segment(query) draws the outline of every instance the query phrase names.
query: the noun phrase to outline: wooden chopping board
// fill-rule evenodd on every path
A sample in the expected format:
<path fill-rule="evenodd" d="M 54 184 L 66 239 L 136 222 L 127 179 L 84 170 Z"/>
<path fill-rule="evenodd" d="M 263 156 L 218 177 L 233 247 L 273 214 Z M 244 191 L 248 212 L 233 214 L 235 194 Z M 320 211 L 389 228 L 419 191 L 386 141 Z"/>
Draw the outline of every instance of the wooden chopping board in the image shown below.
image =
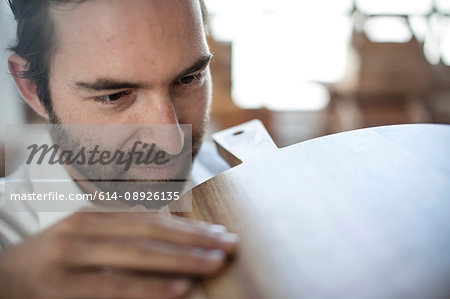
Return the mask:
<path fill-rule="evenodd" d="M 220 299 L 365 298 L 450 298 L 450 125 L 406 125 L 371 128 L 332 135 L 277 149 L 257 120 L 219 133 L 214 137 L 221 146 L 221 151 L 228 153 L 227 160 L 234 164 L 242 160 L 241 164 L 194 188 L 189 195 L 192 199 L 192 213 L 178 213 L 186 217 L 222 224 L 240 236 L 240 246 L 236 257 L 220 275 L 201 284 L 202 298 Z"/>

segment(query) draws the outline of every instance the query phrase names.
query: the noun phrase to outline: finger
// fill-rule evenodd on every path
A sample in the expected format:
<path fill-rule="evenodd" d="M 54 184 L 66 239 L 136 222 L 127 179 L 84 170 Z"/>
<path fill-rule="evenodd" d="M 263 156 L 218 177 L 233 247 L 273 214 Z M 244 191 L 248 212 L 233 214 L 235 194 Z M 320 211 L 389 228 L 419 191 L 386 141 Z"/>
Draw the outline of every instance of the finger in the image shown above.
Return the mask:
<path fill-rule="evenodd" d="M 70 234 L 77 236 L 96 237 L 127 238 L 133 238 L 154 239 L 181 245 L 192 246 L 214 249 L 220 249 L 229 254 L 235 253 L 238 239 L 236 235 L 228 232 L 224 226 L 219 225 L 215 225 L 183 219 L 181 217 L 169 216 L 152 213 L 85 213 L 78 217 L 74 215 L 68 221 L 66 232 L 70 230 Z"/>
<path fill-rule="evenodd" d="M 145 298 L 152 299 L 175 298 L 179 298 L 186 294 L 193 285 L 188 279 L 174 278 L 160 278 L 152 276 L 146 276 L 123 272 L 117 273 L 87 273 L 79 272 L 73 273 L 67 276 L 67 283 L 61 291 L 68 295 L 68 298 L 132 298 Z"/>
<path fill-rule="evenodd" d="M 164 215 L 153 213 L 115 213 L 109 215 L 117 225 L 116 227 L 122 226 L 122 232 L 129 235 L 129 230 L 133 230 L 136 236 L 148 237 L 179 244 L 209 248 L 215 248 L 223 250 L 230 255 L 235 252 L 237 245 L 238 238 L 236 234 L 229 233 L 225 227 L 221 225 L 213 224 L 191 220 L 181 217 Z M 126 226 L 123 225 L 126 219 Z"/>
<path fill-rule="evenodd" d="M 165 273 L 174 273 L 194 275 L 212 275 L 222 268 L 225 262 L 225 253 L 220 250 L 207 250 L 195 247 L 175 245 L 171 243 L 152 241 L 145 242 L 133 240 L 123 240 L 119 242 L 105 241 L 93 241 L 85 239 L 77 239 L 73 238 L 66 241 L 64 246 L 68 249 L 59 257 L 59 262 L 64 263 L 68 266 L 73 267 L 98 267 L 107 266 L 115 269 Z"/>

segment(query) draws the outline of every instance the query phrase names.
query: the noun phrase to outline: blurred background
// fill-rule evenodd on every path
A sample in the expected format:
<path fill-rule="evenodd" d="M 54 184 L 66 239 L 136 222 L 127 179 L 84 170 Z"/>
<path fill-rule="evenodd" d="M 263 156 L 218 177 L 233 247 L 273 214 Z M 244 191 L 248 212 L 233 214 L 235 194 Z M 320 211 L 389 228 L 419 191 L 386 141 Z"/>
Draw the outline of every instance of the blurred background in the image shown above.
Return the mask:
<path fill-rule="evenodd" d="M 210 33 L 209 42 L 214 58 L 211 68 L 214 86 L 214 96 L 211 123 L 208 132 L 213 132 L 257 117 L 263 121 L 279 147 L 324 135 L 364 127 L 408 123 L 450 123 L 450 0 L 317 0 L 313 1 L 295 0 L 205 0 L 210 13 Z M 14 42 L 14 21 L 4 1 L 0 1 L 0 86 L 1 90 L 0 115 L 0 145 L 4 135 L 4 123 L 40 122 L 21 100 L 8 73 L 6 61 L 9 54 L 5 49 Z"/>

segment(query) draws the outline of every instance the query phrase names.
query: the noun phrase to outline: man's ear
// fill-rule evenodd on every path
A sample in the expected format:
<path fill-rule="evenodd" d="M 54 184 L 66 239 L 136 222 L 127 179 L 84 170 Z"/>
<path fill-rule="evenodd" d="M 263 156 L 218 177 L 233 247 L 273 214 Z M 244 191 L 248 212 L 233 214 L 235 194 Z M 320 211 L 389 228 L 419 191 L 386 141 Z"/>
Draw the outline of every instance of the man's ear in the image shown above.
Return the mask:
<path fill-rule="evenodd" d="M 48 119 L 48 115 L 43 105 L 40 101 L 37 93 L 36 86 L 34 82 L 28 79 L 22 77 L 22 73 L 27 70 L 26 67 L 27 62 L 23 58 L 16 54 L 12 54 L 8 59 L 8 63 L 9 69 L 22 96 L 29 106 L 41 116 Z"/>

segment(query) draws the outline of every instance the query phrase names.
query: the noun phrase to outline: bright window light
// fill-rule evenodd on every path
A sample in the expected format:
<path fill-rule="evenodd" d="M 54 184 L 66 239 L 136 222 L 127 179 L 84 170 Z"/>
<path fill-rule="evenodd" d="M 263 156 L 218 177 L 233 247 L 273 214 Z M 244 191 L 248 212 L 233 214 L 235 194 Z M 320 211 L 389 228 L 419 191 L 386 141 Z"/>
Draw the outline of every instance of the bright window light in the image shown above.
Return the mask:
<path fill-rule="evenodd" d="M 229 0 L 225 1 L 221 0 L 205 0 L 205 3 L 207 7 L 209 14 L 213 16 L 214 17 L 217 15 L 225 15 L 234 14 L 238 6 L 239 2 L 238 0 Z"/>
<path fill-rule="evenodd" d="M 315 83 L 298 82 L 295 86 L 295 93 L 289 88 L 274 90 L 265 90 L 271 93 L 265 93 L 261 90 L 255 94 L 249 94 L 247 95 L 244 93 L 235 96 L 235 101 L 238 105 L 249 109 L 263 107 L 276 111 L 291 111 L 295 110 L 312 111 L 318 111 L 327 107 L 330 99 L 330 95 L 327 89 L 322 85 Z M 253 103 L 253 105 L 246 100 L 249 98 L 254 98 L 259 95 L 259 99 L 258 103 Z"/>
<path fill-rule="evenodd" d="M 441 54 L 442 62 L 449 66 L 450 66 L 450 28 L 449 30 L 450 24 L 450 18 L 447 18 L 442 20 L 442 25 L 443 31 L 441 34 L 441 46 L 440 44 L 441 49 L 440 50 Z"/>
<path fill-rule="evenodd" d="M 352 0 L 328 0 L 304 1 L 280 0 L 251 0 L 241 1 L 205 0 L 212 17 L 212 32 L 216 40 L 232 42 L 232 89 L 233 101 L 239 106 L 245 108 L 257 108 L 264 107 L 274 110 L 320 110 L 327 106 L 330 96 L 325 87 L 310 81 L 335 82 L 342 77 L 346 67 L 346 57 L 351 35 L 351 20 L 348 14 L 352 7 Z"/>
<path fill-rule="evenodd" d="M 347 56 L 351 39 L 353 21 L 349 14 L 353 6 L 353 0 L 324 0 L 304 1 L 282 0 L 205 0 L 212 16 L 212 30 L 215 40 L 232 42 L 232 93 L 235 103 L 244 108 L 254 108 L 265 107 L 275 110 L 319 110 L 326 106 L 329 100 L 329 94 L 323 86 L 312 82 L 335 83 L 342 78 L 348 63 Z M 366 14 L 392 14 L 409 15 L 408 19 L 391 16 L 372 17 L 367 19 L 363 28 L 369 39 L 374 42 L 387 42 L 404 43 L 410 41 L 413 35 L 420 41 L 424 41 L 424 53 L 430 63 L 435 64 L 442 60 L 448 64 L 450 60 L 450 38 L 447 31 L 432 18 L 431 23 L 423 16 L 431 12 L 433 0 L 356 0 L 357 9 Z M 435 0 L 436 6 L 442 11 L 450 12 L 450 0 Z"/>
<path fill-rule="evenodd" d="M 437 65 L 439 63 L 440 59 L 440 55 L 438 46 L 438 42 L 435 37 L 430 34 L 428 34 L 425 40 L 424 47 L 424 54 L 428 62 L 433 65 Z"/>
<path fill-rule="evenodd" d="M 423 42 L 427 33 L 428 29 L 428 23 L 426 17 L 420 16 L 412 16 L 408 18 L 412 30 L 414 35 L 417 40 Z"/>
<path fill-rule="evenodd" d="M 277 12 L 283 13 L 290 12 L 290 13 L 295 12 L 302 15 L 304 14 L 313 13 L 319 15 L 339 15 L 348 14 L 351 10 L 353 6 L 353 0 L 325 0 L 303 1 L 281 0 L 271 0 L 265 2 L 270 2 L 273 10 Z"/>
<path fill-rule="evenodd" d="M 288 11 L 290 12 L 294 11 L 301 14 L 312 12 L 323 14 L 347 14 L 352 8 L 353 4 L 353 0 L 326 0 L 304 1 L 282 0 L 247 0 L 243 1 L 237 0 L 229 0 L 225 1 L 221 0 L 204 0 L 211 15 L 246 15 L 258 13 L 264 13 L 268 14 L 273 13 L 280 13 Z"/>
<path fill-rule="evenodd" d="M 421 15 L 429 13 L 432 9 L 432 0 L 375 0 L 357 0 L 356 3 L 361 12 L 368 14 L 416 14 Z"/>
<path fill-rule="evenodd" d="M 412 38 L 412 34 L 407 24 L 405 19 L 398 17 L 375 17 L 367 20 L 364 29 L 366 34 L 371 41 L 376 42 L 388 42 L 403 43 L 407 42 Z"/>
<path fill-rule="evenodd" d="M 430 27 L 425 38 L 424 45 L 424 52 L 425 56 L 429 63 L 435 65 L 439 63 L 441 59 L 444 60 L 444 56 L 448 57 L 446 53 L 442 53 L 445 47 L 445 37 L 448 32 L 447 26 L 449 25 L 448 21 L 440 16 L 435 14 L 431 16 L 429 21 Z"/>
<path fill-rule="evenodd" d="M 299 87 L 311 81 L 330 82 L 336 82 L 343 76 L 346 66 L 346 56 L 351 34 L 351 24 L 349 18 L 341 16 L 321 18 L 316 15 L 300 15 L 292 13 L 288 14 L 262 15 L 258 18 L 252 18 L 251 26 L 243 26 L 233 43 L 232 77 L 233 81 L 233 98 L 238 105 L 248 108 L 267 107 L 274 109 L 287 109 L 291 104 L 291 109 L 320 110 L 328 100 L 321 91 L 317 92 L 310 88 L 304 91 Z M 333 26 L 333 30 L 328 29 Z"/>
<path fill-rule="evenodd" d="M 232 18 L 228 16 L 218 15 L 211 20 L 212 26 L 212 34 L 215 40 L 220 41 L 227 41 L 231 42 L 235 39 L 238 34 L 240 29 L 241 23 L 236 21 L 237 18 Z"/>
<path fill-rule="evenodd" d="M 439 12 L 446 13 L 450 13 L 450 1 L 448 0 L 435 0 L 436 6 Z"/>

